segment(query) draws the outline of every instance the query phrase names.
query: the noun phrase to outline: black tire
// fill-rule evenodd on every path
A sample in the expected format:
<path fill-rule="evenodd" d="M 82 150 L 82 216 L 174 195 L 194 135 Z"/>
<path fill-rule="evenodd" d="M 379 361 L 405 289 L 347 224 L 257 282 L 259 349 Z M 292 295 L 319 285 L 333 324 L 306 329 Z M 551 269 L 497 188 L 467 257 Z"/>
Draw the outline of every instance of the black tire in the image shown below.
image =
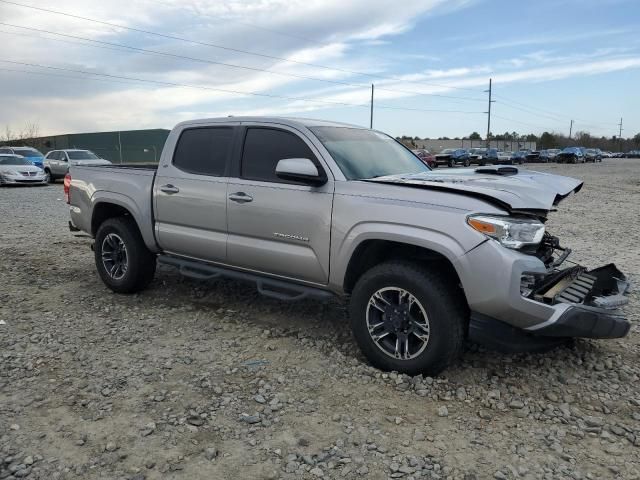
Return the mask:
<path fill-rule="evenodd" d="M 44 169 L 45 173 L 48 174 L 48 183 L 52 184 L 55 183 L 55 178 L 52 174 L 50 170 L 47 168 Z"/>
<path fill-rule="evenodd" d="M 352 293 L 349 310 L 352 329 L 357 342 L 363 353 L 372 365 L 380 369 L 389 371 L 393 370 L 411 375 L 423 374 L 433 376 L 439 374 L 460 356 L 468 323 L 468 308 L 465 300 L 456 283 L 447 279 L 439 274 L 411 263 L 400 261 L 392 261 L 375 266 L 364 274 L 358 281 Z M 373 295 L 383 289 L 393 287 L 405 290 L 417 300 L 418 304 L 411 308 L 423 308 L 426 313 L 428 330 L 428 336 L 422 351 L 416 346 L 415 357 L 403 359 L 395 358 L 391 353 L 385 353 L 384 348 L 374 341 L 370 333 L 367 317 Z M 380 313 L 376 310 L 369 310 L 386 322 L 393 322 L 389 315 Z M 387 342 L 393 343 L 400 337 L 392 333 Z M 404 334 L 420 344 L 413 336 Z M 408 318 L 415 318 L 416 314 L 410 314 Z M 413 329 L 419 333 L 420 329 Z"/>
<path fill-rule="evenodd" d="M 448 162 L 448 167 L 450 168 L 454 167 L 454 161 L 450 159 Z"/>
<path fill-rule="evenodd" d="M 465 167 L 469 167 L 470 165 L 470 161 L 469 159 L 465 159 L 463 163 L 464 168 Z"/>
<path fill-rule="evenodd" d="M 117 293 L 134 293 L 145 289 L 153 279 L 156 268 L 156 255 L 149 251 L 145 245 L 135 221 L 130 217 L 117 217 L 108 219 L 101 224 L 96 233 L 94 250 L 96 267 L 101 278 L 107 287 Z M 119 263 L 126 264 L 125 271 L 121 268 L 113 274 L 108 271 L 107 264 L 112 265 L 109 261 L 103 260 L 103 247 L 105 255 L 109 255 L 106 248 L 113 249 L 109 242 L 113 239 L 120 241 L 124 244 L 124 261 Z M 104 240 L 109 236 L 109 240 Z"/>

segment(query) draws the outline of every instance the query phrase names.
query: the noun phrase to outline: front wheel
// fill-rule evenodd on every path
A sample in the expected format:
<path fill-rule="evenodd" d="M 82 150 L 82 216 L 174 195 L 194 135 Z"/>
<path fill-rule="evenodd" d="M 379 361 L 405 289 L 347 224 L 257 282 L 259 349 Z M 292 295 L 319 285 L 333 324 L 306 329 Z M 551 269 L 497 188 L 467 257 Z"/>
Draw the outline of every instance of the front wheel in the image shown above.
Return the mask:
<path fill-rule="evenodd" d="M 156 267 L 156 256 L 147 249 L 135 222 L 131 217 L 118 217 L 108 219 L 100 225 L 96 234 L 94 251 L 95 255 L 95 261 L 99 276 L 110 289 L 118 293 L 133 293 L 143 290 L 153 279 Z"/>
<path fill-rule="evenodd" d="M 359 279 L 352 293 L 350 305 L 350 319 L 355 338 L 363 353 L 372 365 L 383 370 L 392 370 L 411 375 L 422 374 L 437 375 L 450 365 L 461 353 L 468 317 L 466 303 L 456 284 L 429 270 L 408 262 L 397 261 L 380 264 L 367 272 Z"/>

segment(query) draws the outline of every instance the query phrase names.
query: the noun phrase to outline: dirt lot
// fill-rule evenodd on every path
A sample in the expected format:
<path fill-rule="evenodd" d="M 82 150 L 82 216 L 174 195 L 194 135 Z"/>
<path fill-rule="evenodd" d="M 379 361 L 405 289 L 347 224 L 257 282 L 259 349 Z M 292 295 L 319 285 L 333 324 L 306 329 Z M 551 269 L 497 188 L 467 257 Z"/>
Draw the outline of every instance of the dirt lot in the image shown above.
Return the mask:
<path fill-rule="evenodd" d="M 640 298 L 635 288 L 627 311 L 634 325 L 629 336 L 621 341 L 576 341 L 573 346 L 537 355 L 503 355 L 470 345 L 462 361 L 439 378 L 409 377 L 377 371 L 365 363 L 351 337 L 343 305 L 310 302 L 287 304 L 259 297 L 251 287 L 231 282 L 201 283 L 181 278 L 175 270 L 161 269 L 150 289 L 140 295 L 122 296 L 109 293 L 95 273 L 89 239 L 73 237 L 66 228 L 67 214 L 60 185 L 40 188 L 0 189 L 0 479 L 81 479 L 374 478 L 528 479 L 640 478 Z M 636 281 L 640 283 L 640 160 L 614 159 L 599 164 L 533 166 L 537 169 L 579 177 L 587 181 L 582 193 L 566 201 L 550 223 L 550 229 L 575 251 L 570 259 L 594 266 L 613 260 Z"/>

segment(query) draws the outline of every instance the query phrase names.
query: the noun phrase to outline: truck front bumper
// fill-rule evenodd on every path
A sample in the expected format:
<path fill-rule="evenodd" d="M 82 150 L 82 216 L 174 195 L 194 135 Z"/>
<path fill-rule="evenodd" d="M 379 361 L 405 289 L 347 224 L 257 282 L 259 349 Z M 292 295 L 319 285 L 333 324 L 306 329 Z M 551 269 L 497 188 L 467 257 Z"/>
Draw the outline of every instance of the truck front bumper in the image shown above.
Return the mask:
<path fill-rule="evenodd" d="M 458 259 L 454 265 L 459 274 L 472 315 L 471 329 L 477 329 L 483 326 L 490 329 L 496 326 L 493 320 L 517 329 L 530 336 L 602 338 L 620 338 L 627 335 L 630 325 L 618 308 L 628 302 L 625 293 L 629 285 L 622 274 L 612 265 L 589 271 L 581 267 L 551 274 L 540 260 L 536 257 L 502 247 L 497 241 L 488 240 Z M 523 287 L 523 278 L 538 278 L 538 290 Z"/>

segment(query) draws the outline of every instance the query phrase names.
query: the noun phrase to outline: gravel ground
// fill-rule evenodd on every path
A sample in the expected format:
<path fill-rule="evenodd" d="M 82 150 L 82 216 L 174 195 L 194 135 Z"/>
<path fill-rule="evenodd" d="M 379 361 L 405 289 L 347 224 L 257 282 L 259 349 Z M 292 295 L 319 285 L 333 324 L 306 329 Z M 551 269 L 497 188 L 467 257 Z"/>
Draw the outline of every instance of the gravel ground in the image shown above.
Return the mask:
<path fill-rule="evenodd" d="M 54 479 L 373 478 L 527 479 L 640 478 L 640 312 L 637 288 L 626 311 L 634 324 L 630 336 L 619 341 L 583 341 L 543 354 L 503 355 L 470 345 L 461 361 L 439 378 L 410 377 L 377 371 L 364 363 L 348 328 L 343 304 L 306 302 L 289 304 L 259 297 L 251 287 L 233 282 L 200 283 L 180 277 L 175 270 L 160 269 L 149 291 L 134 296 L 111 294 L 96 277 L 89 239 L 71 236 L 66 227 L 67 209 L 60 186 L 0 190 L 0 478 Z M 594 267 L 613 260 L 637 282 L 640 278 L 640 160 L 615 159 L 598 164 L 533 166 L 538 169 L 582 178 L 587 182 L 582 192 L 566 201 L 550 222 L 550 229 L 575 250 L 571 258 Z"/>

